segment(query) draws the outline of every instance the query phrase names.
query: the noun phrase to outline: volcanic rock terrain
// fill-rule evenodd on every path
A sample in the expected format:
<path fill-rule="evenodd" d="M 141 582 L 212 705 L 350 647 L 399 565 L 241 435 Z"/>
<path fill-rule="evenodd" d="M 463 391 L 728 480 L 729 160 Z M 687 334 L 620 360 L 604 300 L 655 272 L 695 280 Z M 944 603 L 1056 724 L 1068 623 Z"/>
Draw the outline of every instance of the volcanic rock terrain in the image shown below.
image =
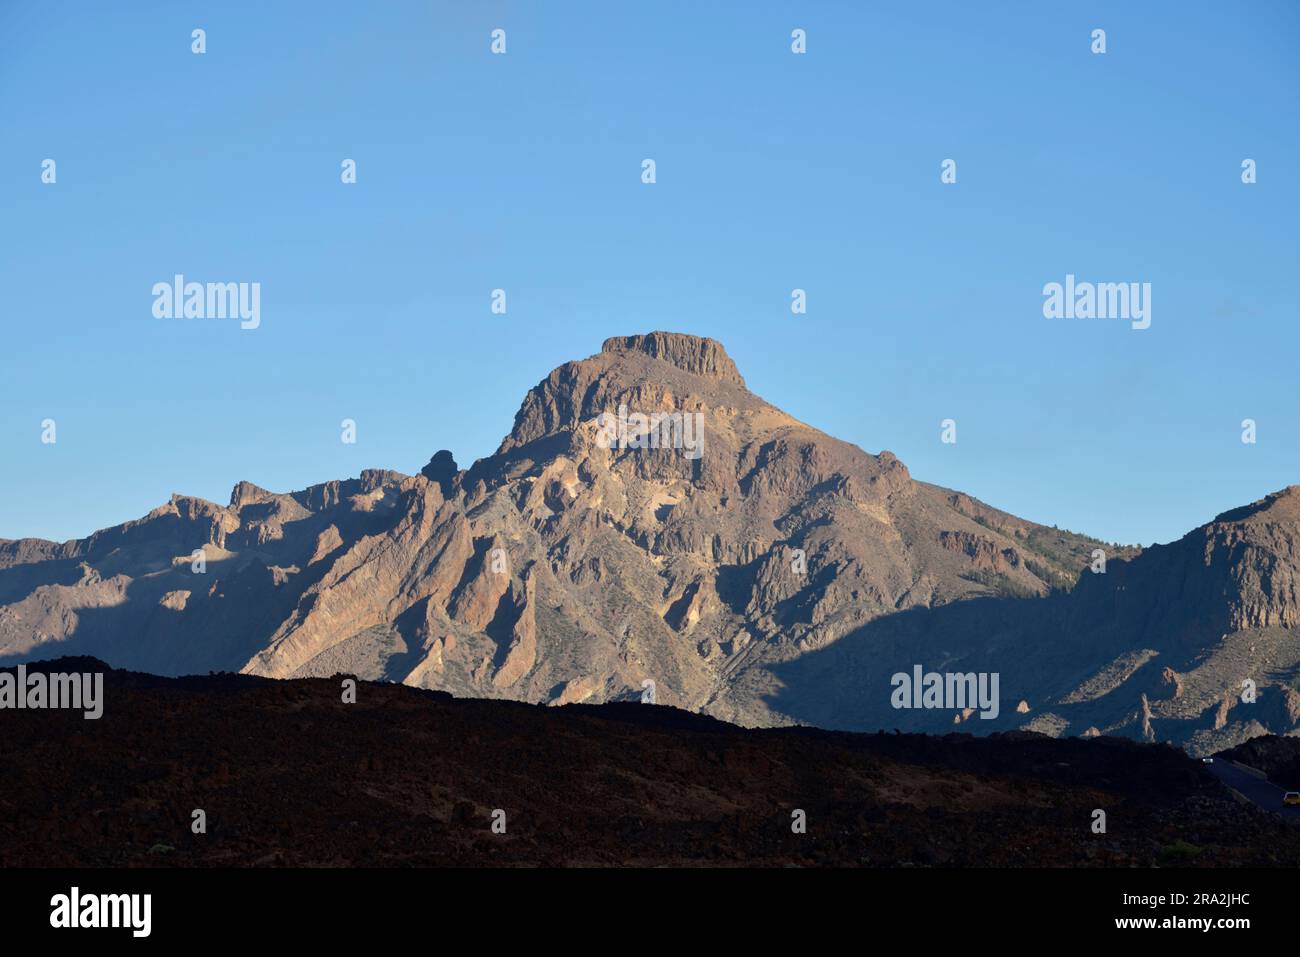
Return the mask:
<path fill-rule="evenodd" d="M 104 676 L 104 716 L 88 722 L 76 710 L 7 711 L 0 746 L 0 867 L 473 866 L 736 866 L 1001 867 L 1300 866 L 1300 825 L 1235 797 L 1203 765 L 1176 748 L 1112 737 L 1059 739 L 1018 731 L 989 735 L 854 734 L 807 728 L 746 729 L 680 710 L 625 702 L 549 707 L 502 700 L 462 699 L 394 684 L 359 683 L 354 703 L 343 703 L 339 678 L 269 679 L 230 674 L 173 679 L 115 671 Z M 31 666 L 63 673 L 100 672 L 104 664 L 84 657 Z M 1105 834 L 1092 830 L 1097 809 L 1106 812 Z M 194 833 L 195 809 L 203 810 L 206 831 Z"/>
<path fill-rule="evenodd" d="M 283 494 L 242 481 L 225 506 L 179 494 L 143 518 L 71 542 L 0 541 L 0 664 L 71 654 L 96 656 L 116 667 L 167 675 L 230 671 L 280 678 L 349 674 L 468 696 L 560 705 L 640 700 L 652 681 L 657 702 L 751 726 L 809 723 L 828 728 L 987 732 L 1023 727 L 1055 736 L 1125 735 L 1209 753 L 1266 732 L 1289 734 L 1300 728 L 1300 486 L 1227 513 L 1171 544 L 1138 551 L 1028 522 L 955 491 L 917 481 L 891 452 L 871 454 L 797 421 L 753 394 L 719 342 L 687 335 L 657 332 L 608 339 L 599 354 L 560 366 L 529 392 L 498 452 L 464 470 L 443 450 L 416 476 L 381 469 Z M 891 676 L 920 664 L 928 671 L 1000 674 L 1001 713 L 990 721 L 967 709 L 897 710 L 891 704 Z M 698 415 L 704 443 L 699 449 L 610 444 L 607 424 L 623 408 L 633 416 L 673 415 L 661 433 L 672 440 L 684 416 Z M 1107 553 L 1104 575 L 1089 570 L 1098 549 Z M 1243 701 L 1243 681 L 1253 682 L 1255 701 Z"/>

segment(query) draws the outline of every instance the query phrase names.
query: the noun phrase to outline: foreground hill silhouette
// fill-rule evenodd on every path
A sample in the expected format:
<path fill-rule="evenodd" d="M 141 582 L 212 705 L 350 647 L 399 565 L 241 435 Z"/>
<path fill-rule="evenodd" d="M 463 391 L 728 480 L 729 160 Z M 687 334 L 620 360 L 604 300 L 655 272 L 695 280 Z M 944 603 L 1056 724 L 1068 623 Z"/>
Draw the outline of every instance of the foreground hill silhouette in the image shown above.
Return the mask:
<path fill-rule="evenodd" d="M 1016 518 L 958 492 L 919 482 L 891 452 L 871 454 L 800 423 L 753 394 L 721 344 L 707 338 L 657 332 L 608 339 L 599 354 L 560 366 L 527 394 L 499 451 L 463 470 L 442 450 L 418 476 L 380 470 L 282 495 L 240 482 L 226 506 L 180 495 L 141 519 L 68 543 L 0 541 L 0 664 L 64 654 L 91 654 L 117 666 L 167 675 L 226 670 L 284 678 L 349 673 L 467 696 L 559 703 L 635 700 L 651 680 L 659 702 L 753 726 L 810 723 L 829 728 L 991 731 L 1022 727 L 1057 736 L 1112 734 L 1176 742 L 1203 754 L 1264 734 L 1300 729 L 1300 487 L 1225 514 L 1174 543 L 1138 552 Z M 990 721 L 961 710 L 894 710 L 889 677 L 919 664 L 928 670 L 999 673 L 1000 714 Z M 598 416 L 642 413 L 699 414 L 701 448 L 609 448 Z M 1108 553 L 1104 575 L 1087 570 L 1098 548 Z M 1259 689 L 1253 703 L 1240 696 L 1246 679 Z M 200 548 L 206 565 L 195 575 L 192 554 Z"/>
<path fill-rule="evenodd" d="M 1019 731 L 987 737 L 853 734 L 805 728 L 745 729 L 673 708 L 629 703 L 551 708 L 506 701 L 467 700 L 393 684 L 360 683 L 355 704 L 343 704 L 339 678 L 273 680 L 234 674 L 180 679 L 110 671 L 105 680 L 103 717 L 94 722 L 68 711 L 6 711 L 0 751 L 6 786 L 0 792 L 0 866 L 738 865 L 863 866 L 1300 866 L 1300 828 L 1275 814 L 1238 801 L 1198 762 L 1176 748 L 1115 738 L 1057 740 Z M 64 658 L 44 665 L 55 672 L 101 670 L 102 662 Z M 190 829 L 194 809 L 206 812 L 207 834 Z M 795 809 L 806 812 L 807 833 L 791 832 Z M 1106 834 L 1092 833 L 1095 809 L 1106 811 Z M 493 811 L 505 811 L 505 834 L 492 832 Z"/>

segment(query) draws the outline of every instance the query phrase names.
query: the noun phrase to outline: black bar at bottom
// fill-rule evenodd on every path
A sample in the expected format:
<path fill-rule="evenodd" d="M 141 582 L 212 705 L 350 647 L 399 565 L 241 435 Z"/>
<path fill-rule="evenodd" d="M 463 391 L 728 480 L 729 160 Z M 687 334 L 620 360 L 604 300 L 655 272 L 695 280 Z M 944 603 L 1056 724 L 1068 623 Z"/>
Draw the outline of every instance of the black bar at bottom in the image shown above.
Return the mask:
<path fill-rule="evenodd" d="M 11 870 L 0 872 L 0 916 L 7 940 L 77 938 L 80 943 L 267 943 L 331 946 L 427 937 L 430 944 L 451 944 L 447 931 L 477 927 L 484 943 L 575 946 L 698 944 L 703 941 L 771 943 L 773 931 L 840 932 L 868 942 L 878 932 L 913 929 L 924 942 L 1014 942 L 1045 930 L 1060 940 L 1133 937 L 1138 940 L 1183 940 L 1195 935 L 1223 943 L 1278 940 L 1293 927 L 1294 879 L 1284 870 L 721 870 L 348 870 L 85 870 Z M 51 917 L 70 925 L 74 886 L 82 915 L 90 921 L 118 919 L 119 927 L 52 927 Z M 104 903 L 103 895 L 149 895 L 148 936 L 143 936 L 143 906 L 131 911 L 121 896 Z"/>

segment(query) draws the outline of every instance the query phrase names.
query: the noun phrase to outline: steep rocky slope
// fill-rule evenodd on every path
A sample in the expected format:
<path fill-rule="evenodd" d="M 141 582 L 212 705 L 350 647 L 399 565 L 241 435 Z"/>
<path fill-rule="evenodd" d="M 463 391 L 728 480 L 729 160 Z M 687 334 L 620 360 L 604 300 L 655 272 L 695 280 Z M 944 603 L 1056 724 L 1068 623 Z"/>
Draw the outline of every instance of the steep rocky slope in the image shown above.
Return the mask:
<path fill-rule="evenodd" d="M 1285 687 L 1297 675 L 1296 489 L 1226 515 L 1177 543 L 1140 554 L 1021 520 L 961 494 L 917 481 L 891 452 L 869 453 L 803 425 L 753 394 L 720 343 L 687 335 L 655 333 L 609 339 L 598 355 L 561 366 L 528 393 L 499 451 L 464 471 L 443 451 L 417 476 L 380 471 L 283 495 L 241 482 L 226 507 L 180 495 L 142 520 L 66 543 L 0 542 L 0 651 L 8 661 L 66 653 L 93 654 L 118 666 L 168 674 L 230 669 L 277 677 L 350 673 L 467 695 L 556 703 L 636 699 L 652 690 L 658 701 L 748 724 L 810 722 L 830 727 L 988 730 L 1026 725 L 1055 735 L 1103 731 L 1218 748 L 1267 728 L 1284 734 L 1298 724 L 1294 693 Z M 999 672 L 1002 713 L 994 721 L 951 710 L 895 710 L 890 675 L 917 665 L 940 671 Z M 1255 705 L 1233 704 L 1232 685 L 1249 676 L 1261 689 Z M 1099 547 L 1109 552 L 1106 574 L 1084 571 Z M 650 425 L 668 447 L 636 447 Z M 620 408 L 632 424 L 632 441 L 617 441 Z M 666 423 L 636 422 L 638 416 L 673 415 Z M 195 573 L 194 550 L 202 548 L 206 567 Z"/>
<path fill-rule="evenodd" d="M 1004 714 L 990 726 L 1014 725 L 1054 735 L 1122 734 L 1150 741 L 1174 741 L 1196 754 L 1209 754 L 1268 731 L 1283 734 L 1300 732 L 1300 631 L 1296 618 L 1300 488 L 1294 486 L 1249 506 L 1229 512 L 1169 545 L 1151 547 L 1138 556 L 1108 561 L 1104 575 L 1084 571 L 1074 589 L 1039 600 L 967 602 L 873 621 L 824 653 L 776 667 L 792 700 L 812 700 L 800 717 L 826 726 L 865 727 L 888 722 L 889 712 L 874 699 L 857 694 L 862 686 L 877 686 L 910 658 L 950 671 L 994 671 L 1000 674 Z M 935 731 L 948 714 L 928 711 L 928 728 Z M 894 712 L 908 716 L 906 727 L 917 727 L 917 712 Z"/>

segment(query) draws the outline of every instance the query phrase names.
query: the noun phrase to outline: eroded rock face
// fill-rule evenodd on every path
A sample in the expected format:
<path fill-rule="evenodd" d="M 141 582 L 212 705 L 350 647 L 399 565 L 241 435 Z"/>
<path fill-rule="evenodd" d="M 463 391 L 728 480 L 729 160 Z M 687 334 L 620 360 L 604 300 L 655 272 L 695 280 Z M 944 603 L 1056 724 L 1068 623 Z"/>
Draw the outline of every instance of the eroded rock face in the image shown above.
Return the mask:
<path fill-rule="evenodd" d="M 499 688 L 508 688 L 518 682 L 535 665 L 537 653 L 536 596 L 533 577 L 525 575 L 522 587 L 511 586 L 512 594 L 513 623 L 511 627 L 509 644 L 505 649 L 505 658 L 492 676 L 493 685 Z"/>
<path fill-rule="evenodd" d="M 940 535 L 940 542 L 946 549 L 963 554 L 970 559 L 975 568 L 1005 574 L 1019 567 L 1022 562 L 1018 553 L 1014 548 L 999 548 L 996 542 L 986 537 L 964 532 L 942 531 Z"/>
<path fill-rule="evenodd" d="M 615 337 L 606 340 L 602 347 L 602 353 L 614 354 L 641 353 L 666 362 L 682 370 L 707 378 L 719 379 L 744 387 L 745 383 L 734 363 L 726 353 L 721 344 L 711 339 L 675 333 L 655 332 L 649 334 Z"/>
<path fill-rule="evenodd" d="M 1220 517 L 1177 542 L 1138 553 L 1016 518 L 962 494 L 916 481 L 892 452 L 873 455 L 800 423 L 753 394 L 719 342 L 658 332 L 608 339 L 599 354 L 561 366 L 528 392 L 498 452 L 464 470 L 443 450 L 415 477 L 380 469 L 284 495 L 241 481 L 225 507 L 180 495 L 144 518 L 70 543 L 0 542 L 0 651 L 7 660 L 89 652 L 116 665 L 169 674 L 232 669 L 276 677 L 353 673 L 466 695 L 541 701 L 636 700 L 649 679 L 659 701 L 758 726 L 796 721 L 845 728 L 971 729 L 984 732 L 1027 724 L 1065 734 L 1099 733 L 1194 742 L 1203 731 L 1221 740 L 1259 726 L 1290 731 L 1300 709 L 1278 684 L 1299 669 L 1297 581 L 1300 490 L 1293 488 Z M 947 671 L 1000 674 L 1002 707 L 995 721 L 946 710 L 897 711 L 890 703 L 890 676 L 918 664 Z M 611 442 L 600 417 L 623 410 L 664 421 L 665 445 Z M 1255 674 L 1268 709 L 1252 711 L 1224 692 Z M 697 455 L 671 441 L 684 415 L 703 427 Z M 1085 572 L 1097 547 L 1109 553 L 1106 575 Z"/>

